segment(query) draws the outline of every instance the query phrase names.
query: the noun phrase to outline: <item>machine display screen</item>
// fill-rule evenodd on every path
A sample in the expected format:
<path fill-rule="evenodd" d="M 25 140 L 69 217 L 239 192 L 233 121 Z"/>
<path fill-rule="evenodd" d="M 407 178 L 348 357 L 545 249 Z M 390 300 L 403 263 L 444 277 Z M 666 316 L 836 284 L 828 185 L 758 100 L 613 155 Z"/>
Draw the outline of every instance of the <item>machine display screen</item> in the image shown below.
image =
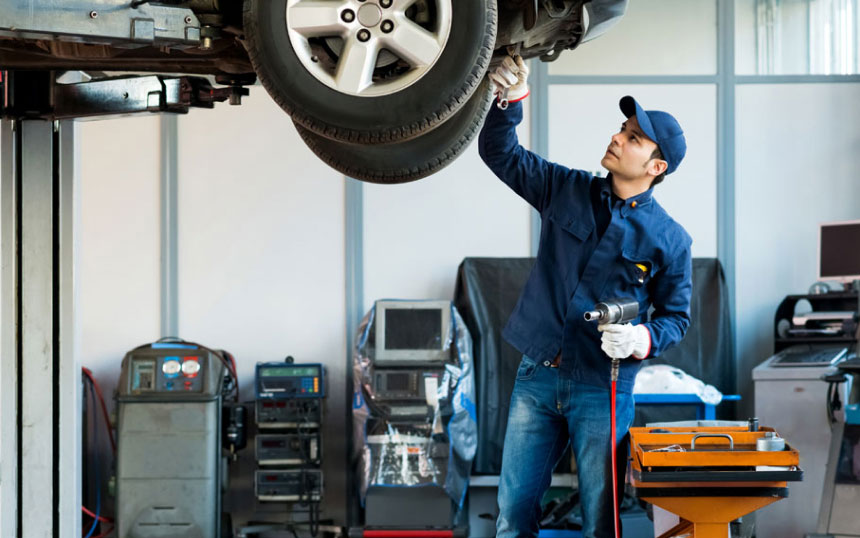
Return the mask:
<path fill-rule="evenodd" d="M 860 274 L 860 221 L 851 223 L 822 224 L 820 232 L 820 278 L 857 278 Z"/>
<path fill-rule="evenodd" d="M 386 389 L 389 391 L 405 391 L 409 389 L 410 374 L 406 373 L 401 373 L 397 374 L 389 373 L 386 380 Z"/>
<path fill-rule="evenodd" d="M 443 345 L 442 338 L 442 316 L 439 309 L 385 309 L 385 321 L 386 325 L 384 347 L 389 350 L 434 350 L 441 349 Z"/>
<path fill-rule="evenodd" d="M 320 373 L 318 368 L 312 367 L 295 367 L 286 366 L 282 367 L 271 367 L 261 368 L 259 374 L 262 377 L 319 377 Z"/>
<path fill-rule="evenodd" d="M 150 391 L 155 389 L 155 360 L 135 360 L 132 364 L 132 391 Z"/>

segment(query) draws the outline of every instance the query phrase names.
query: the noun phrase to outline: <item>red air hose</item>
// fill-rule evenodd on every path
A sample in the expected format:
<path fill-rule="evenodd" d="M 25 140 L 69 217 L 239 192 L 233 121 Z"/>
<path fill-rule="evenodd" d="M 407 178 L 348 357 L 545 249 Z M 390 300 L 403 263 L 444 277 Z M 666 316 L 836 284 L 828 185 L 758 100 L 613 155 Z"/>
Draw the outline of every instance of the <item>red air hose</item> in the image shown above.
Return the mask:
<path fill-rule="evenodd" d="M 611 402 L 610 406 L 611 424 L 610 446 L 612 470 L 611 472 L 612 480 L 613 502 L 613 512 L 614 534 L 615 538 L 620 538 L 619 528 L 620 528 L 618 504 L 617 469 L 616 440 L 616 388 L 618 373 L 619 361 L 615 358 L 612 362 L 611 391 Z"/>

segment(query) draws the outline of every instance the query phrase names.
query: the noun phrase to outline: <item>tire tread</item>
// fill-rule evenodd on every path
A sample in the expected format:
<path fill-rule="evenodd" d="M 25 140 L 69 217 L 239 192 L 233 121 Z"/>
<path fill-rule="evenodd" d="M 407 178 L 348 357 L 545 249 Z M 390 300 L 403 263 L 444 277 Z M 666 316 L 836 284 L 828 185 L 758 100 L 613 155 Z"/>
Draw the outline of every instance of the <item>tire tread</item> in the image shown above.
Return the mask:
<path fill-rule="evenodd" d="M 262 0 L 245 0 L 243 4 L 244 44 L 251 62 L 261 83 L 275 102 L 298 124 L 329 139 L 358 144 L 384 144 L 414 138 L 433 129 L 448 119 L 466 103 L 482 80 L 488 68 L 495 46 L 498 16 L 497 0 L 488 0 L 488 14 L 483 40 L 477 60 L 466 79 L 457 91 L 455 99 L 442 104 L 441 108 L 426 116 L 419 121 L 406 125 L 393 127 L 383 130 L 359 130 L 333 126 L 322 122 L 304 111 L 292 106 L 269 73 L 267 63 L 262 59 L 263 53 L 258 37 L 257 8 Z"/>
<path fill-rule="evenodd" d="M 451 163 L 465 150 L 479 132 L 489 107 L 493 100 L 492 92 L 487 92 L 482 96 L 479 111 L 470 118 L 466 128 L 442 153 L 432 156 L 412 166 L 396 168 L 370 168 L 361 166 L 350 160 L 341 149 L 343 144 L 339 141 L 332 141 L 323 137 L 296 123 L 298 133 L 308 146 L 323 162 L 347 176 L 362 181 L 381 184 L 397 184 L 418 180 L 437 172 Z"/>

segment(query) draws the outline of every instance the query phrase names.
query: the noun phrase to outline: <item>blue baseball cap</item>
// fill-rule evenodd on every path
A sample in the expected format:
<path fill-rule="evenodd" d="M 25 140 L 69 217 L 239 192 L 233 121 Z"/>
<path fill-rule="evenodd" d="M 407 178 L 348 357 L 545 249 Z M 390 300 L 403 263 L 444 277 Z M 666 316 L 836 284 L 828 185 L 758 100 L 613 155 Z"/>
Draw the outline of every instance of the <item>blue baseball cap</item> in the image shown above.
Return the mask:
<path fill-rule="evenodd" d="M 666 172 L 667 175 L 675 171 L 685 156 L 686 150 L 686 141 L 681 127 L 675 118 L 666 112 L 653 110 L 645 111 L 632 96 L 624 96 L 619 103 L 620 108 L 625 117 L 629 118 L 635 115 L 643 133 L 656 143 L 668 165 Z"/>

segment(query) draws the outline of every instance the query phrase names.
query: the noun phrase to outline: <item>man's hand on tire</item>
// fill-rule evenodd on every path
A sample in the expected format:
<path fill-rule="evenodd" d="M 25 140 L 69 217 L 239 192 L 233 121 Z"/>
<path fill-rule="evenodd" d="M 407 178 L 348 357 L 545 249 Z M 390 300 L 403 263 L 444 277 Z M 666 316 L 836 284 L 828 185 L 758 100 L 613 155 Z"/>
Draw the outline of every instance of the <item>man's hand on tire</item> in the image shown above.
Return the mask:
<path fill-rule="evenodd" d="M 494 93 L 501 98 L 507 88 L 506 98 L 510 103 L 520 101 L 529 95 L 529 88 L 527 82 L 529 71 L 528 67 L 523 60 L 521 56 L 517 55 L 514 57 L 506 56 L 502 63 L 494 70 L 488 74 L 494 85 Z"/>

